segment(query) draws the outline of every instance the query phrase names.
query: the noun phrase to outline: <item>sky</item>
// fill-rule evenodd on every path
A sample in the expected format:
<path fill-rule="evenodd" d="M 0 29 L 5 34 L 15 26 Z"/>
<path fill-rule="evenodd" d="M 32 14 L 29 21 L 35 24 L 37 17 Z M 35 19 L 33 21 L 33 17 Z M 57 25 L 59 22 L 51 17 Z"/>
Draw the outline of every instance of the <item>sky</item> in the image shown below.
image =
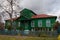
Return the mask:
<path fill-rule="evenodd" d="M 46 13 L 59 16 L 60 14 L 60 0 L 22 0 L 20 4 L 21 7 L 23 8 L 27 8 L 33 11 L 38 14 L 42 13 Z"/>
<path fill-rule="evenodd" d="M 60 20 L 59 15 L 60 17 L 60 0 L 22 0 L 20 3 L 21 8 L 27 8 L 33 11 L 37 14 L 41 14 L 42 13 L 50 15 L 53 15 L 58 17 L 57 20 L 59 21 Z"/>

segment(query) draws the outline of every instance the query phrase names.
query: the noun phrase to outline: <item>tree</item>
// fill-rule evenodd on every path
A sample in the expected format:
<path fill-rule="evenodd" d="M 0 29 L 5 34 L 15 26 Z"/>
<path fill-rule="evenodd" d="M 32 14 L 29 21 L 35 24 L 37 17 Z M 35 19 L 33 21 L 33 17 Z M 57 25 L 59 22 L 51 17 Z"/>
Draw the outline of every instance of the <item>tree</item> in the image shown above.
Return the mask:
<path fill-rule="evenodd" d="M 15 17 L 17 17 L 17 13 L 19 13 L 20 12 L 20 6 L 17 4 L 18 3 L 17 0 L 4 0 L 4 1 L 2 1 L 2 3 L 0 3 L 0 8 L 1 8 L 1 10 L 3 10 L 2 12 L 4 12 L 4 13 L 2 13 L 3 17 L 7 16 L 5 14 L 8 14 L 10 18 L 11 19 L 13 18 L 13 15 L 15 11 Z M 11 27 L 11 30 L 13 27 L 12 27 L 12 23 L 14 20 L 10 20 L 10 24 L 11 24 L 10 28 Z M 18 9 L 16 10 L 16 9 Z M 18 11 L 17 11 L 18 10 Z"/>
<path fill-rule="evenodd" d="M 4 23 L 2 21 L 2 17 L 0 13 L 0 30 L 4 30 L 5 26 L 4 28 Z"/>
<path fill-rule="evenodd" d="M 54 30 L 57 30 L 60 24 L 58 20 L 57 22 L 55 22 L 54 26 Z"/>

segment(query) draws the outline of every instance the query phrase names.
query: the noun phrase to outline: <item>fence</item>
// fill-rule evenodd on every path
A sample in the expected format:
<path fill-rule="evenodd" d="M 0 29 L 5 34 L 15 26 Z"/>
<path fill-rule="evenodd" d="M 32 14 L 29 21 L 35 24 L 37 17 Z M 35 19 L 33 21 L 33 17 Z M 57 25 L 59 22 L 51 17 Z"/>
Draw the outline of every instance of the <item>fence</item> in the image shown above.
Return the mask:
<path fill-rule="evenodd" d="M 0 35 L 18 35 L 19 34 L 23 36 L 55 36 L 55 38 L 58 34 L 57 31 L 26 31 L 14 30 L 0 30 Z"/>

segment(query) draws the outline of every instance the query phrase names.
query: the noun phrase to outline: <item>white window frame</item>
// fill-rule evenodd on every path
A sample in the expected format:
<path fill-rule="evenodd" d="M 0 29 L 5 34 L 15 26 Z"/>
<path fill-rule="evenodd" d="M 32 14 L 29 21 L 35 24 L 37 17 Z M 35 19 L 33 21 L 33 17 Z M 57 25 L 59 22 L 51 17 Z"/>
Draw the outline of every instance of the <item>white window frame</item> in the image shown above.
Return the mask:
<path fill-rule="evenodd" d="M 48 18 L 46 21 L 46 27 L 51 27 L 51 22 Z"/>
<path fill-rule="evenodd" d="M 31 21 L 31 27 L 34 27 L 34 21 Z"/>
<path fill-rule="evenodd" d="M 19 22 L 18 22 L 18 23 L 19 28 L 21 23 Z"/>
<path fill-rule="evenodd" d="M 42 27 L 42 20 L 38 20 L 38 27 Z"/>

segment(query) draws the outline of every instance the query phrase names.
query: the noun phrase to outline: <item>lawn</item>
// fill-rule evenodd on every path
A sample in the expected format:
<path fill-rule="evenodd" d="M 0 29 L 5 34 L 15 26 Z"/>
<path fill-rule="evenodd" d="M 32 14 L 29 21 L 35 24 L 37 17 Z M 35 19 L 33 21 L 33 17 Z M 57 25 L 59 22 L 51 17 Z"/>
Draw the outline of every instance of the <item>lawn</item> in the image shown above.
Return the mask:
<path fill-rule="evenodd" d="M 12 36 L 4 35 L 0 35 L 0 40 L 57 40 L 57 38 L 55 37 L 32 37 L 20 36 Z"/>

